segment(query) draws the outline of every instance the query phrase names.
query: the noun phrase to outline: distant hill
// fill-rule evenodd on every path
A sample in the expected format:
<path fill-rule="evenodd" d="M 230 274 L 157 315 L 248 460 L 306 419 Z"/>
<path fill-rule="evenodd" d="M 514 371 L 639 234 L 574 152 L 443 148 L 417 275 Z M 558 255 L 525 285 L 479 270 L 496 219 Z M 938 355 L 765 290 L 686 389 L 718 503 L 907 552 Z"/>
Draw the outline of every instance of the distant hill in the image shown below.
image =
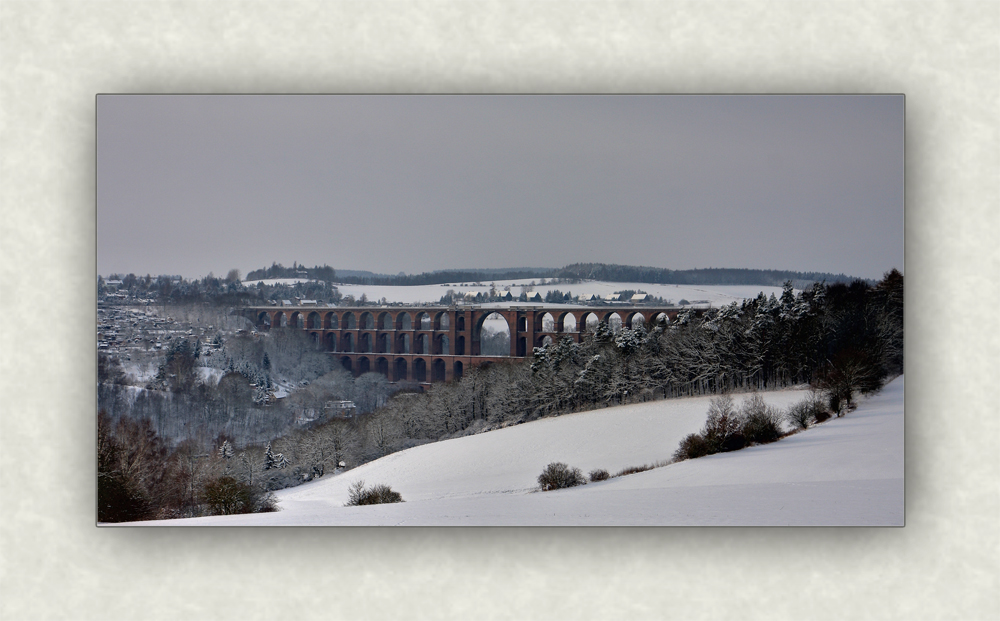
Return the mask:
<path fill-rule="evenodd" d="M 815 282 L 850 282 L 860 279 L 843 274 L 731 268 L 716 268 L 681 270 L 672 270 L 664 268 L 597 263 L 578 263 L 559 268 L 467 268 L 438 270 L 416 274 L 400 273 L 393 275 L 361 270 L 335 270 L 329 266 L 307 268 L 296 263 L 290 269 L 274 262 L 271 267 L 248 272 L 247 280 L 302 277 L 346 284 L 394 286 L 407 286 L 477 281 L 504 280 L 531 278 L 557 278 L 567 280 L 600 280 L 610 282 L 692 285 L 735 285 L 780 286 L 790 280 L 795 288 L 803 288 Z"/>
<path fill-rule="evenodd" d="M 769 286 L 780 286 L 787 281 L 791 281 L 796 288 L 816 282 L 851 282 L 857 279 L 846 275 L 816 272 L 799 272 L 783 270 L 768 270 L 725 268 L 715 268 L 684 270 L 673 270 L 651 267 L 642 267 L 597 263 L 576 263 L 557 270 L 555 276 L 559 278 L 598 280 L 613 282 L 633 282 L 658 284 L 746 285 Z"/>

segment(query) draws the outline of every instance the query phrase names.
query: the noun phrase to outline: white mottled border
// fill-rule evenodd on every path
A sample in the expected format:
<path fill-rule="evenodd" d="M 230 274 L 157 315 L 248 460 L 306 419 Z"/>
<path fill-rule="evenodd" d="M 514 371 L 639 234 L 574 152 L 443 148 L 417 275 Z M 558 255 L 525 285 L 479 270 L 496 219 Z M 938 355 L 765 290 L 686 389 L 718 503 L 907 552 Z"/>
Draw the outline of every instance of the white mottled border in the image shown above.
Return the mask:
<path fill-rule="evenodd" d="M 986 407 L 997 353 L 998 191 L 998 86 L 1000 7 L 996 2 L 410 2 L 20 2 L 0 2 L 0 195 L 3 204 L 0 363 L 2 394 L 1 616 L 6 619 L 345 618 L 996 618 L 998 613 L 998 416 Z M 252 530 L 98 529 L 94 528 L 94 361 L 95 309 L 94 94 L 107 92 L 359 92 L 841 92 L 904 93 L 907 98 L 907 526 L 902 529 L 264 529 Z"/>

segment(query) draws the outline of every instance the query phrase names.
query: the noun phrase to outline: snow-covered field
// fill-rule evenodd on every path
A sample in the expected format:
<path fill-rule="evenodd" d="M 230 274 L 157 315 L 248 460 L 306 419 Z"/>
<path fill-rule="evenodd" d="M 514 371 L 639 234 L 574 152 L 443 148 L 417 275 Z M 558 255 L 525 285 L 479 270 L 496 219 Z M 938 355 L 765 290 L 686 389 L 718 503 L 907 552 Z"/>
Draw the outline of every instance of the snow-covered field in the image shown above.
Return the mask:
<path fill-rule="evenodd" d="M 564 293 L 571 292 L 574 296 L 583 295 L 588 298 L 592 295 L 604 296 L 618 291 L 631 290 L 641 290 L 653 296 L 657 296 L 677 304 L 683 299 L 695 306 L 722 306 L 732 302 L 755 297 L 761 292 L 781 296 L 781 287 L 745 286 L 709 286 L 663 285 L 643 283 L 616 283 L 600 281 L 583 281 L 575 284 L 565 282 L 541 285 L 537 284 L 531 289 L 544 297 L 549 290 L 558 290 Z M 472 283 L 460 283 L 408 286 L 388 286 L 336 284 L 341 295 L 351 295 L 358 299 L 364 294 L 372 302 L 384 298 L 388 301 L 408 304 L 425 303 L 436 303 L 450 289 L 462 294 L 489 293 L 491 284 L 495 285 L 498 291 L 504 291 L 508 286 L 516 298 L 524 287 L 531 283 L 532 279 L 487 281 L 480 285 Z M 306 282 L 305 279 L 276 279 L 263 282 L 289 284 L 297 282 Z M 244 281 L 245 286 L 254 286 L 258 281 Z M 512 304 L 523 306 L 524 302 Z"/>
<path fill-rule="evenodd" d="M 548 462 L 561 461 L 585 471 L 602 467 L 613 474 L 619 469 L 668 459 L 683 436 L 701 429 L 709 403 L 708 397 L 654 402 L 569 415 L 419 447 L 391 455 L 342 474 L 276 493 L 281 511 L 269 514 L 225 516 L 141 523 L 145 525 L 289 526 L 298 525 L 865 525 L 902 526 L 904 517 L 903 420 L 904 381 L 901 376 L 851 413 L 771 444 L 692 460 L 576 488 L 547 492 L 537 492 L 536 479 Z M 405 503 L 345 508 L 348 486 L 361 478 L 369 484 L 385 483 L 402 494 Z M 806 391 L 790 390 L 763 394 L 769 403 L 783 407 L 801 399 Z"/>

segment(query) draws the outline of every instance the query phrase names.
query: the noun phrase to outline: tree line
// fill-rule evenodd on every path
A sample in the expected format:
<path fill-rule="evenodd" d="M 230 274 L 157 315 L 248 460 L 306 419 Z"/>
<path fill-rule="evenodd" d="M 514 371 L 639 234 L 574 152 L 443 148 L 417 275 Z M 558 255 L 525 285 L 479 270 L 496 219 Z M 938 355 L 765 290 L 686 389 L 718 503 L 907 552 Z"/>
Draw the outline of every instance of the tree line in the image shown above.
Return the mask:
<path fill-rule="evenodd" d="M 586 280 L 599 280 L 611 282 L 635 282 L 655 284 L 780 286 L 790 280 L 796 288 L 801 288 L 819 282 L 833 283 L 838 282 L 849 283 L 856 279 L 843 274 L 773 270 L 718 268 L 675 270 L 663 268 L 597 263 L 577 263 L 558 268 L 523 268 L 444 270 L 411 274 L 400 273 L 395 275 L 370 273 L 340 274 L 338 283 L 389 286 L 407 286 L 536 278 L 554 278 L 571 282 Z M 328 266 L 307 268 L 296 263 L 290 269 L 277 263 L 248 273 L 248 280 L 304 277 L 329 281 L 336 280 L 336 271 Z"/>
<path fill-rule="evenodd" d="M 332 267 L 331 278 L 289 284 L 260 282 L 252 286 L 245 286 L 241 280 L 238 270 L 231 270 L 227 278 L 218 278 L 211 274 L 199 279 L 188 279 L 166 276 L 145 276 L 113 274 L 106 280 L 98 276 L 98 297 L 101 302 L 133 303 L 140 300 L 151 300 L 156 304 L 180 306 L 198 304 L 227 307 L 262 305 L 287 299 L 313 299 L 321 302 L 338 303 L 343 297 L 332 283 Z M 124 298 L 108 297 L 111 293 L 124 294 Z M 121 281 L 120 285 L 110 286 L 107 281 Z"/>
<path fill-rule="evenodd" d="M 834 274 L 819 272 L 801 272 L 782 270 L 770 270 L 719 268 L 714 268 L 683 270 L 673 270 L 662 268 L 596 263 L 576 263 L 554 271 L 552 276 L 560 278 L 598 280 L 613 282 L 636 282 L 653 284 L 782 286 L 784 282 L 789 281 L 798 289 L 817 282 L 836 283 L 848 283 L 856 280 L 844 274 Z"/>

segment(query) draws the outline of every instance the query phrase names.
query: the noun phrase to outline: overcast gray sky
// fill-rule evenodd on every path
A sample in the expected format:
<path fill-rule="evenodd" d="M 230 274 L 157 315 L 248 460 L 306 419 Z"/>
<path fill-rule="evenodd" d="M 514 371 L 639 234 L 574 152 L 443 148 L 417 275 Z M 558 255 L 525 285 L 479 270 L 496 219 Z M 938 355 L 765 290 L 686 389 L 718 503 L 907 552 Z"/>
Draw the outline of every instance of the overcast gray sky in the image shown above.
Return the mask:
<path fill-rule="evenodd" d="M 235 96 L 102 95 L 98 97 L 98 271 L 195 277 L 236 268 L 243 273 L 278 262 L 392 273 L 454 268 L 555 267 L 577 262 L 606 262 L 678 269 L 724 267 L 821 271 L 876 278 L 893 267 L 903 270 L 904 102 L 903 96 L 429 96 L 425 95 Z"/>

